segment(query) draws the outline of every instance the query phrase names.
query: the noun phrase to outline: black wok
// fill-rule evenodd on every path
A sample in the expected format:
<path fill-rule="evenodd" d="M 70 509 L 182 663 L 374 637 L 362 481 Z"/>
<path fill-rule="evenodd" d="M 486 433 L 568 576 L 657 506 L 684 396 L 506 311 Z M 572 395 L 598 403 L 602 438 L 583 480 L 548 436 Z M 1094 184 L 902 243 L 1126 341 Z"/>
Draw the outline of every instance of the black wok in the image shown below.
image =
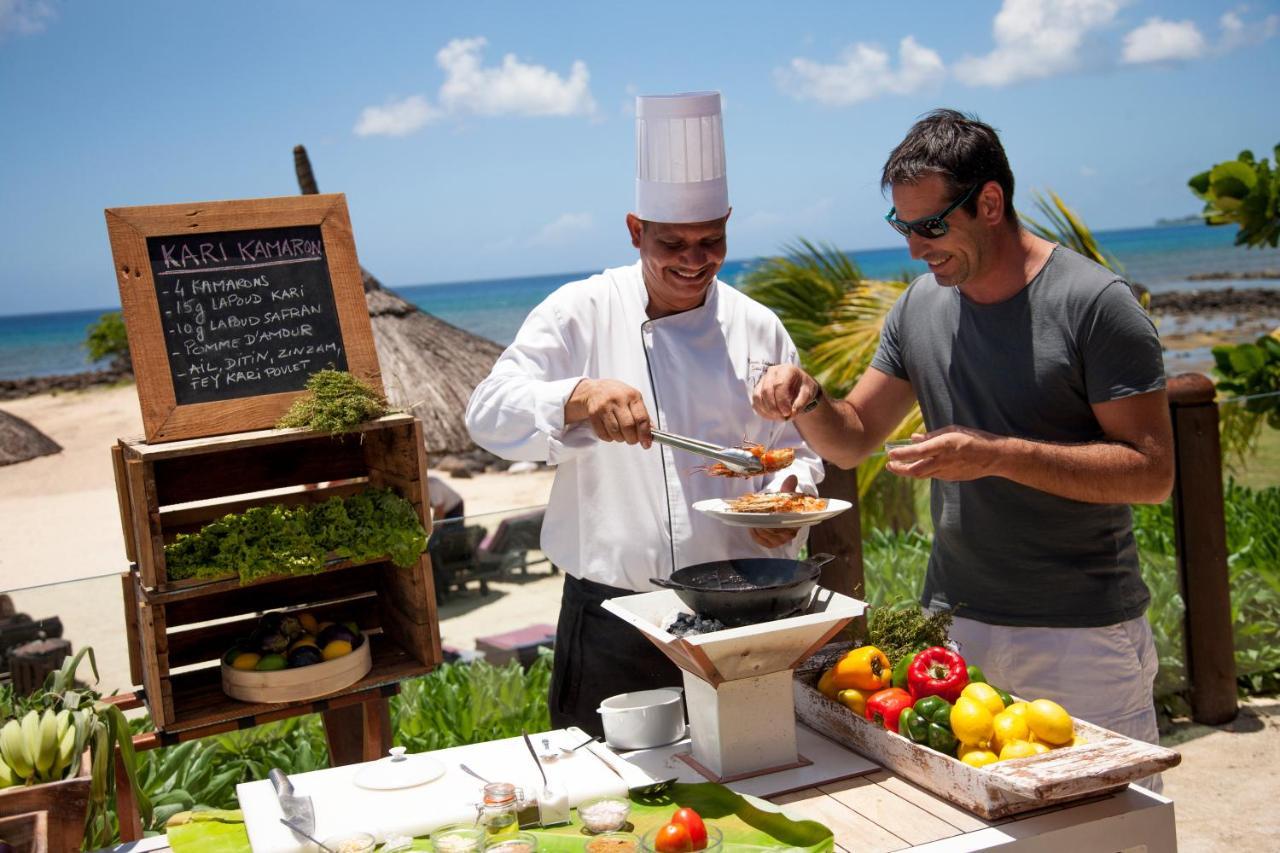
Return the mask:
<path fill-rule="evenodd" d="M 794 615 L 807 605 L 823 565 L 834 559 L 833 555 L 821 554 L 806 560 L 774 558 L 745 558 L 709 562 L 679 569 L 668 579 L 649 579 L 652 584 L 674 590 L 683 603 L 697 614 L 717 619 L 729 627 L 760 623 Z"/>

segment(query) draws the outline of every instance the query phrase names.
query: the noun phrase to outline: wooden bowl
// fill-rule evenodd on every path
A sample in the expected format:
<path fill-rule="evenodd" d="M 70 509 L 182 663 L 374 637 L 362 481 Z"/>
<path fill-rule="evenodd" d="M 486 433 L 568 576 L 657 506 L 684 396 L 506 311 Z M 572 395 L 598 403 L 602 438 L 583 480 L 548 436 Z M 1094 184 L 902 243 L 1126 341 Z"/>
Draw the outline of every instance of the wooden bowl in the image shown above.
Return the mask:
<path fill-rule="evenodd" d="M 366 636 L 361 645 L 342 657 L 305 666 L 271 671 L 239 670 L 223 663 L 221 667 L 222 689 L 227 695 L 245 702 L 266 703 L 280 703 L 300 701 L 321 697 L 343 689 L 363 678 L 372 669 L 371 640 Z"/>

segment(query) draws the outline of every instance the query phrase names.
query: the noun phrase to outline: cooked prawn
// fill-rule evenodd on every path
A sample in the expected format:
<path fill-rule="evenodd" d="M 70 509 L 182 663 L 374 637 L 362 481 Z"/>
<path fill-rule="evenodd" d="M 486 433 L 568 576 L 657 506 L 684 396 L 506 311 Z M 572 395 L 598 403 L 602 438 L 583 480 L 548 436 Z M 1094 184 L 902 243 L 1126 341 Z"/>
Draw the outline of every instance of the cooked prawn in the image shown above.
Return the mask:
<path fill-rule="evenodd" d="M 770 473 L 789 467 L 795 460 L 795 448 L 778 448 L 768 449 L 759 444 L 744 444 L 740 446 L 749 452 L 762 462 L 764 469 L 763 473 Z M 695 469 L 703 472 L 711 476 L 747 478 L 753 475 L 739 473 L 729 468 L 722 463 L 717 462 L 710 465 L 700 466 Z"/>

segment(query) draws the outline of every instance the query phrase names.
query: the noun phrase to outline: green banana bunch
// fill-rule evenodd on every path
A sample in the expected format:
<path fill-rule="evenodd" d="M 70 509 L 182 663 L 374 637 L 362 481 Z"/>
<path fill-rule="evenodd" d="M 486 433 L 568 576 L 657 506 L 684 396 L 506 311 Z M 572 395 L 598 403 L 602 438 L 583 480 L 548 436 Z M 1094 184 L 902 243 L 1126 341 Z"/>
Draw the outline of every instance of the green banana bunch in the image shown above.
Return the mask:
<path fill-rule="evenodd" d="M 23 781 L 30 779 L 34 772 L 33 762 L 28 753 L 24 733 L 23 723 L 17 720 L 9 720 L 0 730 L 0 757 L 17 778 Z M 32 711 L 28 716 L 36 712 Z"/>
<path fill-rule="evenodd" d="M 85 748 L 88 736 L 88 718 L 84 711 L 64 709 L 55 713 L 51 708 L 42 712 L 30 710 L 21 720 L 11 719 L 0 728 L 0 789 L 14 785 L 58 780 L 65 777 Z"/>

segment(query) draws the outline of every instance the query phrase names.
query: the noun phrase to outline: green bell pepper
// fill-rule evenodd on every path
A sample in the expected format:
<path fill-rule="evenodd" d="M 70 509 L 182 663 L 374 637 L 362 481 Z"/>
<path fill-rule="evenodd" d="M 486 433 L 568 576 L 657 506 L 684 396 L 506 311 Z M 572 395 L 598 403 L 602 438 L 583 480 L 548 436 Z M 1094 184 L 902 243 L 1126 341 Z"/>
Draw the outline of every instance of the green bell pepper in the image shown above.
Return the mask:
<path fill-rule="evenodd" d="M 976 665 L 968 665 L 967 668 L 968 679 L 970 683 L 987 683 L 987 680 L 980 666 Z"/>
<path fill-rule="evenodd" d="M 918 741 L 938 751 L 951 755 L 955 754 L 958 742 L 951 728 L 950 719 L 952 705 L 940 696 L 924 696 L 912 706 L 916 716 L 927 723 L 926 737 Z"/>
<path fill-rule="evenodd" d="M 952 705 L 940 696 L 924 696 L 915 703 L 914 710 L 929 722 L 936 723 L 949 727 Z"/>
<path fill-rule="evenodd" d="M 908 652 L 893 666 L 892 673 L 891 686 L 907 689 L 908 685 L 908 670 L 911 663 L 915 656 L 916 652 Z"/>
<path fill-rule="evenodd" d="M 927 738 L 927 745 L 935 750 L 948 755 L 954 756 L 958 746 L 958 740 L 952 731 L 949 725 L 943 725 L 931 721 L 928 725 Z"/>
<path fill-rule="evenodd" d="M 1011 695 L 1005 691 L 999 688 L 993 687 L 993 688 L 1000 697 L 1006 708 L 1010 706 L 1015 701 Z"/>
<path fill-rule="evenodd" d="M 928 730 L 930 723 L 912 708 L 906 708 L 899 717 L 898 732 L 914 742 L 928 745 Z"/>

